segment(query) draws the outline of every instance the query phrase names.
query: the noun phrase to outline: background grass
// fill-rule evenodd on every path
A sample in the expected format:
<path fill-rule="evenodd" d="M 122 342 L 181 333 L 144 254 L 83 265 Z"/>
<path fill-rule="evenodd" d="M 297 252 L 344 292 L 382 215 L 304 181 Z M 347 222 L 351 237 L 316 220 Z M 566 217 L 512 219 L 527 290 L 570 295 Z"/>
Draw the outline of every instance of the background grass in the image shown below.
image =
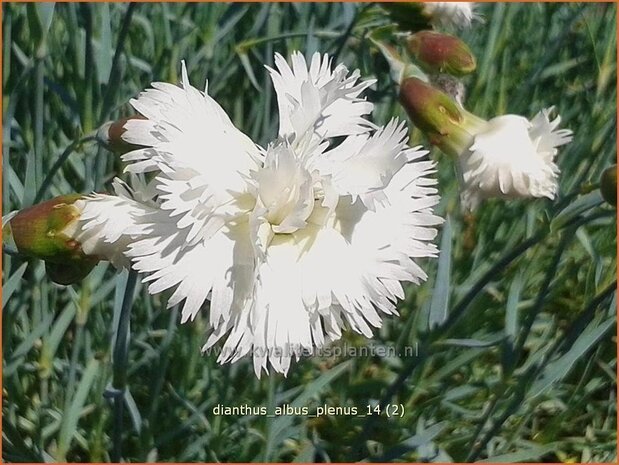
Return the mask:
<path fill-rule="evenodd" d="M 442 199 L 438 212 L 449 219 L 440 236 L 442 258 L 422 264 L 431 278 L 422 287 L 409 287 L 398 318 L 389 318 L 371 341 L 349 332 L 341 342 L 354 346 L 417 347 L 417 356 L 307 358 L 292 367 L 287 379 L 277 374 L 256 380 L 249 360 L 218 367 L 213 356 L 200 356 L 206 329 L 204 317 L 180 327 L 177 309 L 165 310 L 165 296 L 151 298 L 138 283 L 132 310 L 125 408 L 121 428 L 113 423 L 110 395 L 112 347 L 128 275 L 101 263 L 80 285 L 59 288 L 46 278 L 43 263 L 3 256 L 3 458 L 7 461 L 108 461 L 115 442 L 126 461 L 413 461 L 616 461 L 616 213 L 598 197 L 599 174 L 616 159 L 616 6 L 612 4 L 483 4 L 478 8 L 486 20 L 462 35 L 479 58 L 478 72 L 467 79 L 467 108 L 487 118 L 506 112 L 528 115 L 555 104 L 576 139 L 560 153 L 561 193 L 557 201 L 487 201 L 472 219 L 460 216 L 452 162 L 436 151 Z M 132 113 L 126 102 L 154 80 L 178 82 L 181 58 L 186 60 L 193 83 L 199 88 L 208 77 L 210 93 L 224 106 L 237 126 L 263 145 L 277 134 L 276 98 L 263 64 L 272 64 L 273 53 L 324 51 L 379 81 L 368 97 L 377 104 L 374 120 L 383 124 L 393 115 L 403 116 L 384 61 L 365 36 L 385 19 L 372 4 L 54 4 L 4 4 L 3 14 L 3 213 L 28 206 L 37 200 L 72 192 L 104 191 L 122 168 L 118 159 L 87 138 L 104 121 Z M 285 403 L 313 408 L 322 404 L 357 408 L 403 406 L 403 415 L 305 417 L 215 416 L 212 409 L 218 404 L 274 407 Z M 412 142 L 426 143 L 415 129 Z"/>

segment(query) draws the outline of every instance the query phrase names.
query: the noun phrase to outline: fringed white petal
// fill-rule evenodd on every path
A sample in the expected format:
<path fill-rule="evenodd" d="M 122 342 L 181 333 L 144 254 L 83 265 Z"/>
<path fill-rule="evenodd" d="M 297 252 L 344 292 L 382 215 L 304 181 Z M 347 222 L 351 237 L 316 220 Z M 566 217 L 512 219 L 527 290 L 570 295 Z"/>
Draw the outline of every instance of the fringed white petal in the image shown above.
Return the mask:
<path fill-rule="evenodd" d="M 460 160 L 461 173 L 463 181 L 462 199 L 464 207 L 470 210 L 476 208 L 483 199 L 492 197 L 505 198 L 530 197 L 546 197 L 551 199 L 555 197 L 558 186 L 557 182 L 559 170 L 554 161 L 557 152 L 556 147 L 566 144 L 571 140 L 571 130 L 557 130 L 560 118 L 550 121 L 548 117 L 550 110 L 545 110 L 537 115 L 531 122 L 520 116 L 508 115 L 497 117 L 489 121 L 484 129 L 474 136 L 474 141 L 470 148 L 461 155 Z"/>
<path fill-rule="evenodd" d="M 450 28 L 469 28 L 473 20 L 480 17 L 475 12 L 475 5 L 471 2 L 428 2 L 423 4 L 424 11 L 429 17 L 434 26 Z"/>
<path fill-rule="evenodd" d="M 145 215 L 156 211 L 156 206 L 146 196 L 148 189 L 146 185 L 142 185 L 135 192 L 117 178 L 114 182 L 114 188 L 116 195 L 93 194 L 76 201 L 75 206 L 81 211 L 79 219 L 63 232 L 80 243 L 83 251 L 87 255 L 92 255 L 108 260 L 117 268 L 128 267 L 130 262 L 126 255 L 129 246 L 140 236 L 139 227 L 140 219 Z M 134 178 L 134 186 L 139 182 Z"/>
<path fill-rule="evenodd" d="M 560 115 L 551 121 L 551 115 L 554 110 L 554 106 L 539 112 L 531 121 L 531 127 L 529 130 L 529 134 L 532 140 L 537 143 L 537 149 L 539 153 L 547 159 L 553 160 L 557 153 L 556 147 L 568 144 L 573 139 L 573 132 L 568 129 L 557 129 L 561 121 Z"/>
<path fill-rule="evenodd" d="M 164 83 L 153 83 L 152 88 L 141 93 L 138 98 L 130 102 L 147 120 L 134 119 L 126 122 L 123 137 L 127 142 L 146 147 L 125 154 L 123 160 L 129 162 L 127 171 L 142 173 L 159 171 L 157 187 L 161 197 L 161 208 L 171 211 L 171 216 L 178 216 L 178 228 L 193 228 L 189 241 L 205 237 L 204 230 L 209 230 L 210 235 L 223 226 L 226 218 L 237 216 L 252 207 L 238 203 L 238 196 L 247 190 L 247 176 L 262 163 L 261 150 L 245 135 L 235 127 L 219 104 L 208 95 L 190 85 L 183 62 L 182 73 L 182 87 Z"/>
<path fill-rule="evenodd" d="M 382 191 L 390 182 L 393 177 L 411 157 L 427 153 L 406 147 L 408 131 L 404 123 L 400 124 L 394 119 L 370 136 L 366 135 L 353 136 L 349 137 L 341 144 L 334 149 L 324 153 L 319 157 L 314 166 L 324 175 L 330 175 L 335 189 L 340 195 L 350 195 L 355 199 L 359 196 L 366 206 L 373 209 L 376 202 L 384 201 L 385 197 Z"/>
<path fill-rule="evenodd" d="M 373 105 L 360 97 L 361 93 L 375 81 L 358 82 L 359 70 L 349 74 L 345 65 L 338 65 L 335 69 L 331 70 L 331 61 L 327 54 L 321 57 L 317 52 L 312 57 L 309 68 L 302 54 L 294 51 L 291 57 L 292 68 L 280 54 L 275 54 L 275 69 L 268 68 L 277 94 L 280 120 L 280 137 L 293 137 L 298 141 L 308 134 L 323 138 L 365 133 L 375 126 L 363 117 L 372 112 Z"/>
<path fill-rule="evenodd" d="M 257 376 L 271 367 L 277 372 L 287 374 L 291 359 L 341 337 L 342 331 L 348 327 L 368 337 L 382 324 L 382 314 L 395 314 L 395 302 L 404 295 L 400 281 L 420 282 L 427 277 L 417 262 L 420 258 L 437 256 L 437 248 L 431 242 L 438 233 L 434 227 L 443 221 L 431 212 L 439 199 L 430 176 L 435 170 L 432 162 L 416 161 L 407 164 L 393 177 L 385 190 L 388 203 L 372 212 L 359 201 L 352 203 L 351 197 L 341 197 L 330 223 L 325 226 L 311 224 L 291 234 L 275 235 L 268 248 L 263 262 L 258 266 L 253 295 L 243 310 L 212 334 L 205 347 L 209 347 L 227 335 L 220 357 L 220 363 L 235 360 L 252 353 Z"/>
<path fill-rule="evenodd" d="M 209 316 L 210 325 L 215 328 L 229 319 L 232 308 L 241 307 L 251 293 L 254 270 L 254 256 L 247 223 L 229 225 L 221 229 L 208 240 L 192 244 L 187 241 L 187 231 L 178 231 L 174 222 L 165 213 L 160 211 L 147 216 L 143 219 L 146 232 L 143 238 L 130 245 L 127 254 L 133 261 L 133 268 L 146 275 L 144 281 L 149 283 L 148 291 L 154 295 L 169 289 L 174 290 L 168 302 L 169 307 L 183 302 L 182 313 L 182 322 L 193 320 L 208 297 L 211 299 L 211 310 Z"/>

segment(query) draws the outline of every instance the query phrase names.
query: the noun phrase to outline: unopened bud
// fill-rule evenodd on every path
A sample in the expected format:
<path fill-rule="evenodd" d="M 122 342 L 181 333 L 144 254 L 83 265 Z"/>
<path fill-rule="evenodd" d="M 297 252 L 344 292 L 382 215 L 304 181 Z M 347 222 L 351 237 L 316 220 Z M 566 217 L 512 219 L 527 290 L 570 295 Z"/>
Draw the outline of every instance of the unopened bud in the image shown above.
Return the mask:
<path fill-rule="evenodd" d="M 419 64 L 424 71 L 432 73 L 445 73 L 457 76 L 468 74 L 475 70 L 476 66 L 476 61 L 474 55 L 466 44 L 460 38 L 446 34 L 430 31 L 422 31 L 414 34 L 407 39 L 407 46 L 409 51 Z"/>
<path fill-rule="evenodd" d="M 617 206 L 617 165 L 613 165 L 605 170 L 602 174 L 600 184 L 600 188 L 602 196 L 610 205 Z"/>
<path fill-rule="evenodd" d="M 414 124 L 429 135 L 435 134 L 440 135 L 445 135 L 449 133 L 450 128 L 462 120 L 462 115 L 458 106 L 448 95 L 429 84 L 417 78 L 407 78 L 401 83 L 399 99 Z"/>
<path fill-rule="evenodd" d="M 399 99 L 414 124 L 424 132 L 432 144 L 437 146 L 444 152 L 450 155 L 458 156 L 472 144 L 473 135 L 478 127 L 483 127 L 486 122 L 467 111 L 448 95 L 429 84 L 417 78 L 407 78 L 401 83 Z"/>
<path fill-rule="evenodd" d="M 3 243 L 10 249 L 24 255 L 45 260 L 47 264 L 51 264 L 55 272 L 50 274 L 51 279 L 61 284 L 67 284 L 71 282 L 69 276 L 78 276 L 85 277 L 99 260 L 95 257 L 86 256 L 83 252 L 79 243 L 70 237 L 67 233 L 75 224 L 79 218 L 80 210 L 73 204 L 83 196 L 77 194 L 57 197 L 51 200 L 35 205 L 3 218 Z"/>
<path fill-rule="evenodd" d="M 96 135 L 97 141 L 109 150 L 116 153 L 123 154 L 141 147 L 127 142 L 122 137 L 126 130 L 125 125 L 128 121 L 138 119 L 146 119 L 142 116 L 136 115 L 105 123 L 99 128 Z"/>

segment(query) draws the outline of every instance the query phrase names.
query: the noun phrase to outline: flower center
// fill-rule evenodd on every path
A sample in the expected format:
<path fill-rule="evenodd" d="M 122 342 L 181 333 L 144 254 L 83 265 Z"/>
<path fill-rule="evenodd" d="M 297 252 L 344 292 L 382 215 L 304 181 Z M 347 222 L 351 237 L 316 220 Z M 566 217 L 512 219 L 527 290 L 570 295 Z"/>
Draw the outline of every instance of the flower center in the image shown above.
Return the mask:
<path fill-rule="evenodd" d="M 306 225 L 306 221 L 313 211 L 315 201 L 314 182 L 311 175 L 299 162 L 289 147 L 284 144 L 269 148 L 264 165 L 256 174 L 255 179 L 257 183 L 257 199 L 256 208 L 271 226 L 273 233 L 278 234 L 287 234 L 295 232 Z"/>

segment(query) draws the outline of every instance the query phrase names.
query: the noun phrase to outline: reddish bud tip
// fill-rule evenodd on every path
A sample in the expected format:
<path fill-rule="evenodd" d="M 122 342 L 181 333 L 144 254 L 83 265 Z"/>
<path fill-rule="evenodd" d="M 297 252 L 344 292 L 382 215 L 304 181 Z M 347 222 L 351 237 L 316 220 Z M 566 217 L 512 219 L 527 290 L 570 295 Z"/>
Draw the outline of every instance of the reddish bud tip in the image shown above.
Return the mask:
<path fill-rule="evenodd" d="M 428 72 L 437 73 L 445 73 L 457 76 L 468 74 L 475 70 L 476 66 L 476 61 L 474 56 L 469 48 L 463 41 L 456 37 L 446 34 L 430 31 L 422 31 L 414 34 L 407 39 L 407 46 L 409 51 L 424 70 Z"/>
<path fill-rule="evenodd" d="M 109 150 L 116 153 L 122 154 L 140 148 L 140 146 L 128 143 L 121 137 L 126 131 L 125 124 L 131 120 L 142 120 L 147 119 L 140 115 L 135 115 L 115 121 L 110 121 L 102 125 L 97 132 L 97 140 Z"/>

